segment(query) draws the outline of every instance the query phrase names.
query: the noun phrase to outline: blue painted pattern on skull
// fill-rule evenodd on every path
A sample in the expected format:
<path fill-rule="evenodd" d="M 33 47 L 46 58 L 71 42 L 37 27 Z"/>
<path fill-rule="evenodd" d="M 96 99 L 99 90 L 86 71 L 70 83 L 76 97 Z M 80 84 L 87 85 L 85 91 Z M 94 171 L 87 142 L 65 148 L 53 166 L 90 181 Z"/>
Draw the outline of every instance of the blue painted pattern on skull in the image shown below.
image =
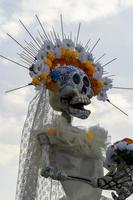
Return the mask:
<path fill-rule="evenodd" d="M 65 89 L 69 87 L 70 88 L 79 88 L 77 89 L 81 92 L 84 92 L 86 95 L 89 89 L 90 91 L 90 82 L 87 76 L 84 71 L 76 67 L 72 66 L 66 66 L 64 67 L 59 67 L 55 69 L 52 73 L 52 80 L 57 82 L 58 83 L 60 92 L 61 92 Z"/>

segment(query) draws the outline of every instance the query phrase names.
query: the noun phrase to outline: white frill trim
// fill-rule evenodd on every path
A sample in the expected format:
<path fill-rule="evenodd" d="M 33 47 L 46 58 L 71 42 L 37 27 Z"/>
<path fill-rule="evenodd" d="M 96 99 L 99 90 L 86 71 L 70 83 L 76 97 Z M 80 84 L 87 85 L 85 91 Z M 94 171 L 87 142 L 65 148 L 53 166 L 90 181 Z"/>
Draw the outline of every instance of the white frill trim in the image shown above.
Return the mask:
<path fill-rule="evenodd" d="M 106 130 L 98 125 L 92 127 L 88 129 L 83 129 L 75 127 L 69 124 L 65 118 L 61 116 L 56 116 L 52 124 L 48 124 L 43 130 L 38 131 L 37 135 L 39 132 L 43 132 L 47 134 L 48 130 L 48 129 L 52 128 L 56 130 L 56 135 L 49 136 L 49 137 L 51 144 L 56 145 L 62 149 L 67 149 L 67 148 L 72 151 L 75 156 L 82 156 L 94 158 L 103 158 L 103 152 L 105 152 L 108 142 L 108 135 Z M 93 138 L 89 140 L 86 135 L 89 131 L 93 133 Z"/>

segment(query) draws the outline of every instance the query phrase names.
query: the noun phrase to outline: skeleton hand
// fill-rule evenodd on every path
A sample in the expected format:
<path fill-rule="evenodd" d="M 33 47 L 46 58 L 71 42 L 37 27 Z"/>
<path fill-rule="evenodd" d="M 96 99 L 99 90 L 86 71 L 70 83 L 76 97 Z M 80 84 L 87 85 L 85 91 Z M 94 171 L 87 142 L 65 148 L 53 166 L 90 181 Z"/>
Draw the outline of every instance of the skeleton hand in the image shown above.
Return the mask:
<path fill-rule="evenodd" d="M 67 178 L 67 177 L 66 173 L 58 169 L 51 166 L 43 168 L 42 167 L 41 174 L 42 176 L 46 178 L 50 177 L 55 180 L 62 180 Z"/>

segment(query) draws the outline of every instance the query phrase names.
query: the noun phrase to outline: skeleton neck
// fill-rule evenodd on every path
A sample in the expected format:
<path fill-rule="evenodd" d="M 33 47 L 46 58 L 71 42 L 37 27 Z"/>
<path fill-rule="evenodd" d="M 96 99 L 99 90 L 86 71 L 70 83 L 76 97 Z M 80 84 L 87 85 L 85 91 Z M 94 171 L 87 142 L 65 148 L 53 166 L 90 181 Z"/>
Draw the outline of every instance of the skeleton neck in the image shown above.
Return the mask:
<path fill-rule="evenodd" d="M 72 117 L 68 114 L 66 112 L 62 112 L 62 115 L 68 122 L 70 125 L 72 122 Z"/>

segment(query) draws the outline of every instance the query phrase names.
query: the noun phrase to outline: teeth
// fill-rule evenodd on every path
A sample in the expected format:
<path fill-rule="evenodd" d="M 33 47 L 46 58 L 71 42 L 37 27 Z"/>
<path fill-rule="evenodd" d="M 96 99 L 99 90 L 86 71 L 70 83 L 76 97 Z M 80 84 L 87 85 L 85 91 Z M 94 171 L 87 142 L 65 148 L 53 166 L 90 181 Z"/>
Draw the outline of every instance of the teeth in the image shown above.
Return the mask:
<path fill-rule="evenodd" d="M 69 103 L 73 105 L 74 104 L 83 103 L 84 105 L 88 105 L 90 103 L 90 99 L 88 97 L 84 96 L 80 97 L 77 97 L 73 98 L 71 102 Z"/>

